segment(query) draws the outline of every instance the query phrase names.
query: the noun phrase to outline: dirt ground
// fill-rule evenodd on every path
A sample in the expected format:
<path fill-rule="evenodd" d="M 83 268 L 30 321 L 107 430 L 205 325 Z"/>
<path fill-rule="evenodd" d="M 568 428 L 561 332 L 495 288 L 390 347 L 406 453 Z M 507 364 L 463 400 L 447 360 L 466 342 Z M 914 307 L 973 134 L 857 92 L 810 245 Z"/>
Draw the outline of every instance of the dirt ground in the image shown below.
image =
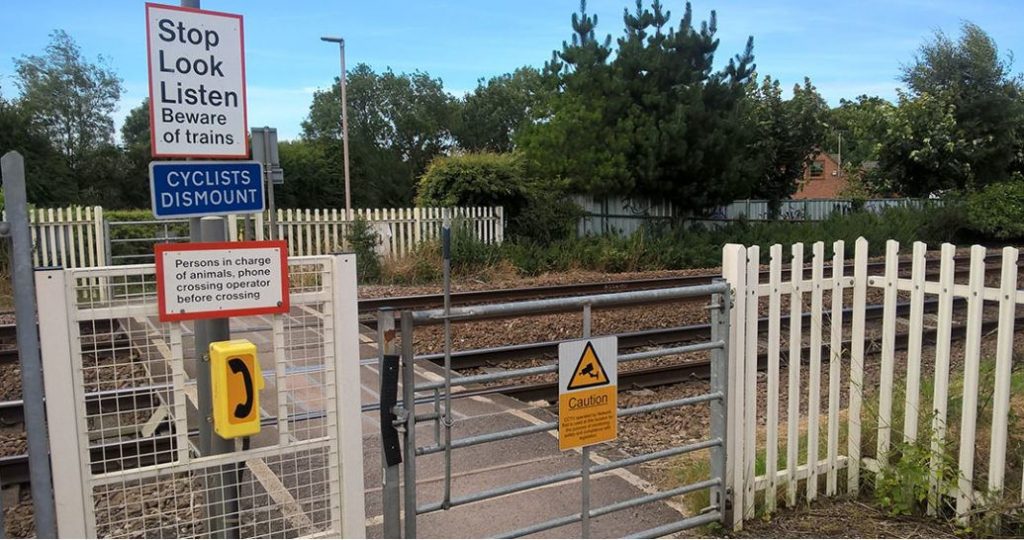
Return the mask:
<path fill-rule="evenodd" d="M 890 516 L 873 504 L 858 500 L 844 499 L 823 499 L 806 506 L 801 506 L 791 509 L 784 509 L 767 519 L 756 519 L 745 522 L 743 531 L 722 535 L 729 538 L 957 538 L 957 530 L 951 523 L 940 520 L 920 517 Z"/>

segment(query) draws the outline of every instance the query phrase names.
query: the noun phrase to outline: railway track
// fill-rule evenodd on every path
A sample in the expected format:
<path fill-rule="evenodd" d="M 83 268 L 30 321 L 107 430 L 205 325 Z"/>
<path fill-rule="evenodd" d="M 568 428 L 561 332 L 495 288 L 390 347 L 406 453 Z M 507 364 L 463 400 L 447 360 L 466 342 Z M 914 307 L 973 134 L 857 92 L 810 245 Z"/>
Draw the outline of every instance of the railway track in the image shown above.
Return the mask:
<path fill-rule="evenodd" d="M 668 385 L 709 376 L 710 362 L 703 361 L 628 370 L 623 370 L 619 375 L 622 387 L 651 387 Z M 543 357 L 557 354 L 558 341 L 456 352 L 452 357 L 453 367 L 458 370 L 488 366 L 501 361 Z M 710 325 L 700 324 L 619 334 L 621 349 L 631 349 L 675 343 L 706 341 L 710 338 Z M 111 455 L 121 456 L 130 463 L 142 463 L 146 456 L 167 455 L 173 437 L 165 434 L 147 438 L 106 444 L 93 450 L 95 461 L 108 463 Z M 146 388 L 134 388 L 130 390 L 112 390 L 90 393 L 86 398 L 88 408 L 95 413 L 101 410 L 123 410 L 155 404 L 160 392 L 169 390 L 165 384 Z M 453 392 L 453 399 L 484 395 L 503 394 L 527 401 L 542 400 L 552 402 L 557 400 L 557 383 L 551 382 L 480 387 Z M 6 484 L 27 481 L 27 455 L 0 457 L 0 478 Z M 0 421 L 7 425 L 16 425 L 22 420 L 21 400 L 0 402 Z M 882 318 L 883 306 L 866 307 L 865 319 L 874 320 Z M 443 354 L 418 355 L 417 360 L 441 361 Z M 897 335 L 896 349 L 906 348 L 907 333 Z M 896 309 L 897 316 L 909 313 L 909 303 L 900 303 Z M 869 352 L 878 349 L 879 341 L 871 339 L 866 342 L 865 350 Z M 965 327 L 953 327 L 953 338 L 958 339 L 965 334 Z M 934 311 L 938 301 L 925 302 L 925 312 Z M 934 340 L 934 330 L 925 335 L 926 344 Z M 789 319 L 785 315 L 780 322 L 783 329 L 789 325 Z M 994 329 L 996 322 L 987 322 L 982 330 Z M 277 419 L 265 418 L 263 424 L 272 425 Z M 762 368 L 767 362 L 763 354 L 758 360 Z M 803 359 L 809 357 L 809 347 L 804 347 Z M 759 328 L 765 328 L 766 318 L 761 318 Z M 364 407 L 365 412 L 376 410 L 373 405 Z M 804 313 L 803 321 L 809 320 L 810 314 Z M 845 319 L 851 310 L 843 310 Z M 423 398 L 424 403 L 432 402 L 430 398 Z M 1023 316 L 1016 323 L 1024 323 Z"/>
<path fill-rule="evenodd" d="M 697 275 L 561 285 L 455 292 L 450 294 L 452 306 L 561 297 L 688 286 L 705 285 L 722 276 L 716 274 Z M 399 311 L 436 308 L 443 305 L 443 294 L 431 294 L 400 296 L 359 300 L 358 309 L 361 314 L 369 314 L 384 308 Z M 956 275 L 966 275 L 967 267 L 960 267 L 969 262 L 969 256 L 958 256 L 953 258 L 957 266 Z M 884 261 L 868 261 L 868 274 L 877 274 L 884 270 Z M 783 265 L 781 280 L 788 281 L 790 274 L 790 265 Z M 844 264 L 844 275 L 850 275 L 853 270 L 853 262 Z M 986 270 L 998 270 L 1002 267 L 997 263 L 986 265 Z M 770 272 L 766 269 L 760 272 L 762 282 L 766 282 Z M 926 275 L 930 277 L 938 277 L 938 269 L 929 269 Z M 832 264 L 825 264 L 825 278 L 831 275 Z M 939 258 L 929 257 L 927 263 L 936 263 Z M 911 260 L 906 258 L 899 262 L 904 266 Z M 805 264 L 804 271 L 809 273 L 811 266 Z M 1022 259 L 1017 266 L 1024 266 Z M 909 267 L 904 267 L 904 271 L 909 271 Z"/>
<path fill-rule="evenodd" d="M 461 292 L 452 294 L 452 305 L 467 305 L 490 302 L 523 300 L 541 297 L 548 298 L 686 286 L 706 284 L 719 276 L 712 274 L 527 288 Z M 489 366 L 498 362 L 548 356 L 557 353 L 558 341 L 456 352 L 452 356 L 453 368 L 460 370 Z M 704 361 L 628 370 L 620 373 L 620 384 L 626 387 L 647 387 L 668 385 L 708 376 L 711 363 Z M 167 455 L 172 436 L 159 436 L 109 443 L 92 450 L 98 454 L 93 461 L 108 463 L 113 456 L 130 466 L 148 465 L 146 456 Z M 706 325 L 690 325 L 620 334 L 620 346 L 624 349 L 706 340 L 710 338 L 710 327 Z M 557 399 L 557 383 L 551 382 L 474 388 L 452 393 L 454 399 L 489 394 L 506 394 L 520 399 L 553 401 Z M 438 307 L 444 298 L 439 294 L 361 300 L 358 307 L 361 313 L 371 313 L 385 307 L 393 309 L 416 309 Z M 140 392 L 136 389 L 128 396 L 117 390 L 96 393 L 89 406 L 100 408 L 113 407 L 123 411 L 130 402 L 136 408 L 141 400 L 155 400 L 160 389 L 155 387 L 149 392 Z M 27 482 L 27 455 L 0 457 L 0 478 L 4 484 Z M 17 425 L 22 419 L 22 408 L 20 400 L 0 402 L 0 424 Z M 15 325 L 0 325 L 0 343 L 14 343 Z M 18 360 L 16 349 L 0 350 L 0 364 Z M 882 306 L 870 306 L 866 315 L 868 319 L 881 318 Z M 907 334 L 897 334 L 897 349 L 906 349 Z M 961 339 L 966 331 L 964 327 L 953 327 L 953 339 Z M 442 353 L 416 357 L 436 362 L 444 359 Z M 869 265 L 869 273 L 877 273 L 884 264 L 872 261 Z M 867 352 L 878 348 L 878 341 L 873 339 L 866 342 Z M 897 314 L 905 315 L 909 309 L 909 303 L 897 306 Z M 925 333 L 926 344 L 934 341 L 934 330 Z M 95 324 L 89 323 L 89 328 L 83 327 L 83 333 L 97 332 Z M 982 328 L 986 331 L 995 327 L 996 322 L 986 322 Z M 959 265 L 965 258 L 958 259 L 957 275 L 966 272 Z M 273 425 L 277 419 L 269 418 L 265 422 Z M 767 359 L 762 356 L 759 360 L 763 367 Z M 113 327 L 113 320 L 105 331 L 109 333 Z M 788 317 L 783 317 L 782 324 L 788 325 Z M 1016 325 L 1024 322 L 1022 317 L 1016 320 Z M 784 280 L 790 271 L 784 269 Z M 999 268 L 990 264 L 986 269 Z M 364 410 L 376 410 L 371 405 Z"/>
<path fill-rule="evenodd" d="M 618 375 L 620 388 L 642 388 L 675 384 L 698 378 L 708 378 L 710 374 L 710 360 L 621 371 Z M 558 402 L 558 381 L 540 383 L 499 386 L 495 386 L 452 393 L 453 399 L 492 394 L 504 394 L 525 401 L 537 401 Z M 881 338 L 865 339 L 865 354 L 876 354 L 881 348 Z M 909 333 L 896 333 L 895 350 L 899 351 L 906 350 L 909 340 Z M 963 339 L 966 335 L 967 325 L 952 326 L 951 339 L 955 341 Z M 935 345 L 937 329 L 927 329 L 923 334 L 923 346 Z M 998 327 L 998 320 L 982 322 L 982 334 L 994 330 Z M 767 353 L 759 353 L 758 358 L 759 371 L 767 367 Z M 829 344 L 823 343 L 821 348 L 823 364 L 827 364 Z M 811 346 L 803 346 L 801 358 L 809 358 Z M 1014 319 L 1015 327 L 1024 323 L 1024 315 Z M 842 347 L 848 350 L 852 340 L 843 340 Z"/>

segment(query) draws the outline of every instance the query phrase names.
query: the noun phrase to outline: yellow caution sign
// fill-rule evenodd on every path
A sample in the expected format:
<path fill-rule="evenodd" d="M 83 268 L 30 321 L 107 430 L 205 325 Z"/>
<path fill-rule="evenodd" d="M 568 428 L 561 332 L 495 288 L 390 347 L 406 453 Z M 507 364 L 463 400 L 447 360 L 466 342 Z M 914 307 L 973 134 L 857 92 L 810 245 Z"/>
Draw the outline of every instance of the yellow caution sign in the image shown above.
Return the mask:
<path fill-rule="evenodd" d="M 214 431 L 222 438 L 234 438 L 252 435 L 260 432 L 260 408 L 259 391 L 263 389 L 264 383 L 258 360 L 256 346 L 247 340 L 242 339 L 210 343 L 209 351 Z"/>
<path fill-rule="evenodd" d="M 600 360 L 595 352 L 591 342 L 587 340 L 583 353 L 581 354 L 573 375 L 567 387 L 567 390 L 576 390 L 609 384 L 609 380 L 602 365 Z"/>
<path fill-rule="evenodd" d="M 561 343 L 559 349 L 559 449 L 566 450 L 611 441 L 617 438 L 617 337 L 611 336 L 600 338 Z"/>

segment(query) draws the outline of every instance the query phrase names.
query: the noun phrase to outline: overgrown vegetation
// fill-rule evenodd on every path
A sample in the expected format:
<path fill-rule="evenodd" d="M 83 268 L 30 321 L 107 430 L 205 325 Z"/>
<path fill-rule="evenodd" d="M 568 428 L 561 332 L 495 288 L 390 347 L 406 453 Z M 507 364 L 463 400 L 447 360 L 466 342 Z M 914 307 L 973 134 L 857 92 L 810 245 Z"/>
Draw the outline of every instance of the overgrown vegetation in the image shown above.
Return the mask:
<path fill-rule="evenodd" d="M 944 495 L 937 507 L 938 516 L 952 520 L 955 516 L 955 501 L 945 495 L 958 484 L 960 422 L 963 412 L 964 375 L 954 370 L 951 375 L 948 393 L 946 424 L 947 430 L 943 439 L 934 438 L 931 428 L 934 416 L 931 406 L 934 394 L 934 380 L 930 377 L 922 377 L 917 415 L 918 427 L 916 439 L 906 441 L 905 420 L 906 403 L 905 385 L 898 382 L 894 386 L 889 463 L 876 474 L 862 474 L 867 489 L 878 504 L 893 515 L 924 515 L 927 510 L 933 454 L 933 441 L 939 452 L 935 453 L 938 472 L 938 492 Z M 991 494 L 982 495 L 985 500 L 976 501 L 970 528 L 963 531 L 968 534 L 1020 537 L 1024 533 L 1024 509 L 1021 505 L 1018 490 L 1009 487 L 1013 479 L 1021 477 L 1021 464 L 1024 457 L 1024 426 L 1019 408 L 1012 405 L 1009 411 L 1005 478 L 1006 488 L 1002 497 Z M 988 483 L 988 467 L 993 409 L 993 395 L 996 381 L 995 360 L 987 357 L 980 364 L 978 383 L 978 399 L 973 486 L 976 492 L 985 493 Z M 869 394 L 865 400 L 861 448 L 864 455 L 874 455 L 877 445 L 878 395 Z M 1016 368 L 1011 374 L 1011 396 L 1019 395 L 1024 389 L 1024 372 Z"/>
<path fill-rule="evenodd" d="M 1018 173 L 1011 181 L 991 185 L 968 197 L 966 207 L 968 223 L 971 229 L 981 234 L 1001 240 L 1018 240 L 1024 237 L 1024 176 Z"/>
<path fill-rule="evenodd" d="M 758 245 L 765 249 L 776 243 L 783 244 L 844 241 L 850 246 L 859 236 L 868 239 L 872 255 L 883 253 L 885 240 L 894 239 L 907 244 L 921 240 L 936 246 L 943 242 L 959 240 L 963 230 L 962 213 L 957 207 L 916 209 L 889 209 L 879 214 L 861 213 L 835 216 L 823 222 L 737 222 L 715 229 L 682 225 L 645 228 L 626 238 L 611 236 L 569 238 L 546 243 L 520 239 L 506 242 L 502 245 L 488 245 L 476 240 L 469 230 L 456 226 L 453 235 L 453 270 L 457 276 L 510 275 L 531 276 L 551 272 L 587 270 L 611 273 L 717 267 L 720 263 L 722 246 L 727 243 Z M 385 261 L 384 281 L 388 283 L 419 283 L 433 281 L 440 273 L 440 246 L 428 243 L 419 247 L 410 258 Z M 377 278 L 361 275 L 363 282 L 376 282 Z"/>
<path fill-rule="evenodd" d="M 364 281 L 375 281 L 381 278 L 381 265 L 377 251 L 377 247 L 380 241 L 378 236 L 366 220 L 358 216 L 353 223 L 345 239 L 347 244 L 356 255 L 357 261 L 357 276 Z"/>

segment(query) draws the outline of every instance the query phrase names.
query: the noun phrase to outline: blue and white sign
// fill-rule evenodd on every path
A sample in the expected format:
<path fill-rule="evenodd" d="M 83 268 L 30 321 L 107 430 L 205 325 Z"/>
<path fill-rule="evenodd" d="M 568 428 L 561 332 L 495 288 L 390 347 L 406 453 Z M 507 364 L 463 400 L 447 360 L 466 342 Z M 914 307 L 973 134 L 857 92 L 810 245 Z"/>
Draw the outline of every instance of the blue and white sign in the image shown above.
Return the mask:
<path fill-rule="evenodd" d="M 254 161 L 197 161 L 193 162 L 150 162 L 150 174 L 152 209 L 155 217 L 162 219 L 219 215 L 257 213 L 263 211 L 265 202 L 262 165 Z"/>

